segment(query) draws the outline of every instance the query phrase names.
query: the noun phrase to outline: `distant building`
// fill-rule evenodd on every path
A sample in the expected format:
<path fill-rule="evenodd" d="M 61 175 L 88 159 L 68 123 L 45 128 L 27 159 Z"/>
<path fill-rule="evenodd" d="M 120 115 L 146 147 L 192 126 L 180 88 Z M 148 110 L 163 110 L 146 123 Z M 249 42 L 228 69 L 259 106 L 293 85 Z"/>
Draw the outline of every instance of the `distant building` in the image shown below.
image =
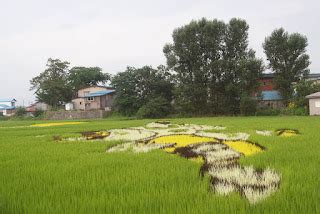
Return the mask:
<path fill-rule="evenodd" d="M 318 92 L 316 93 L 311 94 L 305 97 L 308 99 L 309 99 L 309 114 L 312 115 L 320 115 L 320 92 Z"/>
<path fill-rule="evenodd" d="M 260 85 L 256 94 L 258 102 L 259 107 L 262 108 L 268 108 L 279 109 L 284 107 L 284 104 L 283 104 L 281 95 L 279 91 L 275 89 L 274 81 L 274 77 L 275 77 L 273 73 L 266 73 L 262 75 L 262 77 L 257 81 L 261 84 Z M 307 80 L 315 82 L 320 83 L 320 73 L 310 73 L 307 78 Z"/>
<path fill-rule="evenodd" d="M 46 111 L 50 110 L 51 108 L 48 104 L 41 102 L 37 102 L 35 103 L 30 105 L 26 107 L 26 111 L 29 112 L 33 112 L 37 110 Z"/>
<path fill-rule="evenodd" d="M 270 73 L 267 73 L 262 75 L 262 76 L 258 81 L 260 85 L 256 94 L 258 102 L 258 106 L 261 108 L 266 108 L 279 109 L 284 107 L 282 100 L 282 98 L 280 92 L 274 88 L 274 74 Z"/>
<path fill-rule="evenodd" d="M 320 73 L 311 73 L 309 74 L 307 79 L 311 81 L 313 81 L 319 83 L 320 83 Z"/>
<path fill-rule="evenodd" d="M 18 101 L 15 99 L 0 99 L 0 113 L 4 115 L 5 116 L 12 116 L 15 112 L 16 107 L 15 104 Z"/>
<path fill-rule="evenodd" d="M 107 111 L 111 111 L 112 101 L 113 103 L 113 97 L 115 93 L 115 89 L 114 91 L 113 88 L 102 86 L 91 86 L 93 87 L 88 87 L 78 90 L 78 94 L 77 92 L 78 97 L 72 100 L 73 106 L 68 105 L 68 109 L 83 110 L 92 110 L 101 109 Z"/>

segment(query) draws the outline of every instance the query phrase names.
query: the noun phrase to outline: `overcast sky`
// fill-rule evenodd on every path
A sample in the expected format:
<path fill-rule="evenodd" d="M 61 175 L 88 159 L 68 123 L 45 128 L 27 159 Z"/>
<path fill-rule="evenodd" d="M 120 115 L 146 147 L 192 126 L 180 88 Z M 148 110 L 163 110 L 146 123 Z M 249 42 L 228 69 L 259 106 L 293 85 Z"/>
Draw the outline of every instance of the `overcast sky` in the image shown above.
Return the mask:
<path fill-rule="evenodd" d="M 283 27 L 290 32 L 298 32 L 307 36 L 309 44 L 308 50 L 312 63 L 310 67 L 312 73 L 320 72 L 320 5 L 319 0 L 270 0 L 266 1 L 252 0 L 218 0 L 176 0 L 162 0 L 158 1 L 144 0 L 125 1 L 121 0 L 112 1 L 104 0 L 19 0 L 0 0 L 0 98 L 16 98 L 20 104 L 27 105 L 35 99 L 33 93 L 29 91 L 29 80 L 44 70 L 48 57 L 57 58 L 71 62 L 71 66 L 99 66 L 106 72 L 114 74 L 125 69 L 128 65 L 137 67 L 145 65 L 155 66 L 166 63 L 162 50 L 164 44 L 172 41 L 171 34 L 175 28 L 188 23 L 193 19 L 199 19 L 203 17 L 210 19 L 216 18 L 227 22 L 233 17 L 244 18 L 250 26 L 249 35 L 249 46 L 256 50 L 258 57 L 264 58 L 262 44 L 266 36 L 270 34 L 275 28 Z"/>

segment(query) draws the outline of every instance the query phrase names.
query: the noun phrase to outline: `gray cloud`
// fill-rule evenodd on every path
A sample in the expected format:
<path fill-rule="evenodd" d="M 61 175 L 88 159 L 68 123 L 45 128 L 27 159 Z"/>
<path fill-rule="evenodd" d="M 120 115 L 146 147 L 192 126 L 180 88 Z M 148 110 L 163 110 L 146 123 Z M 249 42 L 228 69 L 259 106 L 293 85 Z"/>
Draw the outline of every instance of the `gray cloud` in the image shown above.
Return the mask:
<path fill-rule="evenodd" d="M 317 0 L 282 0 L 256 1 L 252 0 L 234 1 L 229 0 L 225 1 L 202 0 L 196 1 L 186 0 L 171 1 L 173 0 L 151 1 L 144 0 L 136 1 L 105 1 L 101 0 L 81 1 L 70 0 L 66 1 L 58 0 L 54 1 L 36 0 L 23 1 L 14 0 L 1 2 L 0 15 L 0 76 L 1 80 L 0 89 L 0 98 L 9 98 L 13 97 L 19 100 L 19 104 L 28 104 L 34 100 L 34 96 L 29 90 L 29 80 L 45 69 L 46 60 L 50 57 L 54 57 L 69 61 L 74 65 L 91 66 L 101 66 L 105 72 L 115 73 L 124 70 L 127 65 L 134 66 L 141 66 L 146 64 L 155 66 L 166 63 L 162 51 L 164 43 L 171 42 L 171 35 L 174 28 L 188 23 L 193 19 L 204 17 L 211 19 L 215 18 L 226 21 L 234 17 L 245 18 L 250 25 L 249 38 L 251 47 L 256 50 L 259 57 L 264 58 L 263 51 L 261 45 L 265 38 L 274 28 L 283 27 L 290 32 L 298 32 L 307 36 L 309 43 L 308 52 L 312 59 L 311 72 L 320 72 L 320 62 L 316 60 L 320 52 L 320 31 L 318 27 L 320 6 Z"/>

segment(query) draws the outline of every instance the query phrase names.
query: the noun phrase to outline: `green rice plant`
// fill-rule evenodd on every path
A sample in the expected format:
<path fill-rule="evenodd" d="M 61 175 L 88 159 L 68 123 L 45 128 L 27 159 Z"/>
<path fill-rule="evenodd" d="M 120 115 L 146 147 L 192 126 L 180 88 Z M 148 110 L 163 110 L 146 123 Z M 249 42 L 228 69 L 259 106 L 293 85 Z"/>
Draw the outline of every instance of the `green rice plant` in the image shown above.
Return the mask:
<path fill-rule="evenodd" d="M 190 161 L 184 158 L 158 150 L 148 153 L 138 154 L 126 152 L 122 153 L 105 153 L 106 149 L 123 142 L 93 141 L 53 142 L 53 135 L 67 136 L 86 131 L 92 131 L 124 128 L 144 125 L 153 120 L 119 120 L 115 118 L 100 120 L 92 120 L 82 124 L 76 125 L 49 127 L 28 127 L 35 123 L 43 123 L 43 121 L 0 121 L 0 213 L 319 213 L 319 206 L 320 196 L 319 192 L 320 134 L 320 117 L 219 117 L 215 118 L 189 118 L 169 119 L 173 123 L 189 123 L 203 125 L 213 125 L 217 124 L 227 127 L 228 132 L 234 133 L 239 132 L 250 133 L 250 141 L 258 143 L 267 149 L 263 152 L 247 157 L 240 157 L 241 166 L 251 166 L 264 169 L 270 167 L 281 175 L 280 189 L 261 202 L 251 205 L 237 193 L 232 193 L 224 197 L 208 190 L 209 176 L 199 177 L 200 163 Z M 297 130 L 301 133 L 295 137 L 264 136 L 256 134 L 254 130 L 275 130 L 283 128 Z"/>

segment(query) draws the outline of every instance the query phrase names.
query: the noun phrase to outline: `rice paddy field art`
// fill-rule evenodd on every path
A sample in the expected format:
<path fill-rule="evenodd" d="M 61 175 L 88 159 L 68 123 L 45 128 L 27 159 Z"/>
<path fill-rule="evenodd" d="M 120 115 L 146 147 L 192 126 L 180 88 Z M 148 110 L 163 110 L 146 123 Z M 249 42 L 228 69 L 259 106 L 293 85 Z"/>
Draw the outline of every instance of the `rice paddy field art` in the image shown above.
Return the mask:
<path fill-rule="evenodd" d="M 319 174 L 318 170 L 319 156 L 319 134 L 320 122 L 319 118 L 303 117 L 248 117 L 224 118 L 213 118 L 171 119 L 167 121 L 137 120 L 119 120 L 115 119 L 88 121 L 45 122 L 23 121 L 8 121 L 0 123 L 0 213 L 99 213 L 103 212 L 124 213 L 259 213 L 319 213 Z"/>

